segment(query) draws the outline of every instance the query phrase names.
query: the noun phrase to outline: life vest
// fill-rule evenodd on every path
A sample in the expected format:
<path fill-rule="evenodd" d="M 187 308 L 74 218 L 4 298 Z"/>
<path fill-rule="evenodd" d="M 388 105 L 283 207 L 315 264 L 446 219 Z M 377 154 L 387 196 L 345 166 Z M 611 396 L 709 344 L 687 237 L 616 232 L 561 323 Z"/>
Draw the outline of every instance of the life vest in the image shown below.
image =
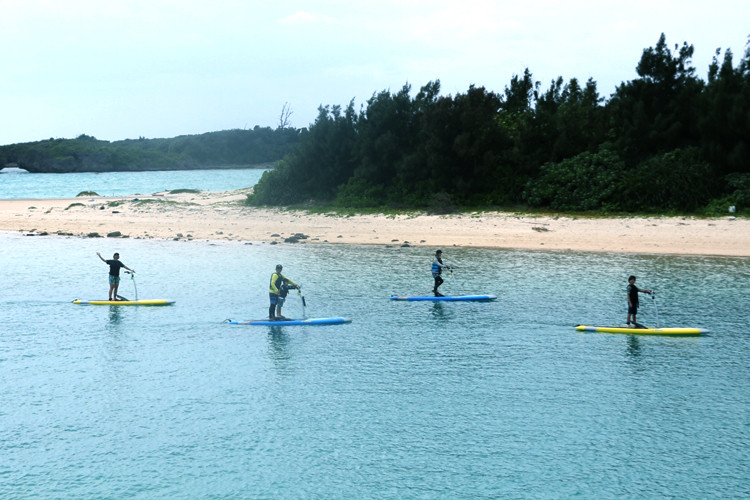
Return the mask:
<path fill-rule="evenodd" d="M 436 257 L 433 261 L 432 265 L 431 270 L 433 277 L 439 276 L 441 274 L 442 270 L 441 263 L 442 265 L 442 260 Z"/>
<path fill-rule="evenodd" d="M 271 276 L 269 292 L 271 293 L 278 294 L 280 285 L 281 285 L 283 278 L 284 280 L 283 274 L 275 272 Z"/>

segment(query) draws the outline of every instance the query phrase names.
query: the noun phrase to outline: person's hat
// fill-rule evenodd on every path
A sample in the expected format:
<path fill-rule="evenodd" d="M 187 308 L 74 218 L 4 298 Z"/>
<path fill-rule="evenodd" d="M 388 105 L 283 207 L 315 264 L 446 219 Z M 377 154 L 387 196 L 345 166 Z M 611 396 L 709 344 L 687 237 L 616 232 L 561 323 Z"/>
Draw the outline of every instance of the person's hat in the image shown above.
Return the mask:
<path fill-rule="evenodd" d="M 442 254 L 442 250 L 438 250 L 437 249 L 436 254 Z"/>
<path fill-rule="evenodd" d="M 280 264 L 277 264 L 276 267 L 277 270 L 281 269 L 284 267 Z"/>

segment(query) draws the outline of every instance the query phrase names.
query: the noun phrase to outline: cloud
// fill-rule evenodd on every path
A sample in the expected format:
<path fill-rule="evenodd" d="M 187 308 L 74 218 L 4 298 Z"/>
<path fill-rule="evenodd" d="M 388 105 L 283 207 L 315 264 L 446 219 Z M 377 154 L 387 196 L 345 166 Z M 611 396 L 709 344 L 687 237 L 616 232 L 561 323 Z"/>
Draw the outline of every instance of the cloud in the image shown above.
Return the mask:
<path fill-rule="evenodd" d="M 732 48 L 737 63 L 747 41 L 749 0 L 719 0 L 710 4 L 702 0 L 635 0 L 625 4 L 611 0 L 539 0 L 529 3 L 506 0 L 337 0 L 265 2 L 238 0 L 130 0 L 121 3 L 96 0 L 0 0 L 0 46 L 4 47 L 3 73 L 0 83 L 0 109 L 13 120 L 0 121 L 0 144 L 55 136 L 73 137 L 83 132 L 111 140 L 140 136 L 169 136 L 250 125 L 275 125 L 284 102 L 292 102 L 298 127 L 313 122 L 319 104 L 346 104 L 354 97 L 362 100 L 383 89 L 399 90 L 407 81 L 416 88 L 439 78 L 444 93 L 464 92 L 473 83 L 500 92 L 514 74 L 522 74 L 526 67 L 544 86 L 559 76 L 584 80 L 592 76 L 605 96 L 619 83 L 636 77 L 635 67 L 642 52 L 665 33 L 670 46 L 686 41 L 696 47 L 693 64 L 703 76 L 717 47 Z"/>

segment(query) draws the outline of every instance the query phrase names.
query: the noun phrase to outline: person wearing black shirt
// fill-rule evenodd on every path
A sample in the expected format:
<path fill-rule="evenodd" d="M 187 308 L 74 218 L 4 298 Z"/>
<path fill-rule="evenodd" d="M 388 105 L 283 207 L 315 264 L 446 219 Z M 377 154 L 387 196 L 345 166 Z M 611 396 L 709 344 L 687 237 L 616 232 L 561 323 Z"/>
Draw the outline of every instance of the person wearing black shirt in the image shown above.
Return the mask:
<path fill-rule="evenodd" d="M 109 277 L 109 301 L 115 301 L 119 300 L 117 295 L 120 279 L 119 272 L 121 267 L 133 273 L 136 272 L 122 263 L 119 259 L 119 253 L 113 254 L 113 259 L 107 260 L 104 259 L 98 251 L 97 254 L 101 260 L 110 266 Z"/>
<path fill-rule="evenodd" d="M 627 317 L 627 325 L 631 326 L 631 315 L 632 317 L 632 325 L 639 328 L 636 318 L 639 302 L 638 293 L 651 293 L 652 289 L 641 290 L 635 285 L 636 277 L 632 275 L 628 278 L 629 283 L 627 287 L 628 312 Z"/>

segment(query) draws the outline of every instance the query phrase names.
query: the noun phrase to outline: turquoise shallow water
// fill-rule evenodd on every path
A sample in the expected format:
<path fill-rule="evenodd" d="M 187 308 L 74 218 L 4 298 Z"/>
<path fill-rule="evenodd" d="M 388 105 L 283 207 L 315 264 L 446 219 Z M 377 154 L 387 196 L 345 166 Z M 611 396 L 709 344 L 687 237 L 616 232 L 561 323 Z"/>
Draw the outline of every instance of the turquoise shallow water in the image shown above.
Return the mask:
<path fill-rule="evenodd" d="M 116 196 L 136 194 L 148 194 L 162 191 L 180 189 L 195 189 L 211 191 L 222 191 L 240 189 L 254 186 L 267 169 L 213 169 L 205 170 L 128 172 L 45 174 L 0 174 L 0 199 L 71 198 L 84 191 L 92 191 L 102 196 Z"/>
<path fill-rule="evenodd" d="M 0 382 L 0 498 L 194 498 L 198 497 L 295 498 L 736 498 L 750 495 L 750 345 L 748 328 L 750 259 L 507 251 L 445 248 L 445 260 L 460 266 L 444 286 L 448 291 L 498 294 L 494 303 L 401 303 L 388 301 L 389 295 L 424 292 L 430 285 L 430 249 L 313 245 L 287 245 L 34 237 L 0 234 Z M 639 286 L 656 288 L 661 326 L 702 326 L 713 332 L 699 338 L 644 337 L 575 332 L 575 323 L 622 323 L 627 275 L 637 274 Z M 349 325 L 277 328 L 229 326 L 223 320 L 261 318 L 267 311 L 266 281 L 279 261 L 289 277 L 303 284 L 308 316 L 351 316 Z M 76 306 L 69 301 L 106 295 L 106 266 L 97 259 L 96 250 L 107 256 L 118 250 L 124 263 L 137 270 L 138 297 L 176 299 L 175 306 L 156 308 Z M 283 313 L 297 317 L 302 311 L 300 298 L 291 295 Z M 640 321 L 654 324 L 653 305 L 643 297 Z M 134 284 L 124 279 L 120 293 L 131 298 Z"/>

